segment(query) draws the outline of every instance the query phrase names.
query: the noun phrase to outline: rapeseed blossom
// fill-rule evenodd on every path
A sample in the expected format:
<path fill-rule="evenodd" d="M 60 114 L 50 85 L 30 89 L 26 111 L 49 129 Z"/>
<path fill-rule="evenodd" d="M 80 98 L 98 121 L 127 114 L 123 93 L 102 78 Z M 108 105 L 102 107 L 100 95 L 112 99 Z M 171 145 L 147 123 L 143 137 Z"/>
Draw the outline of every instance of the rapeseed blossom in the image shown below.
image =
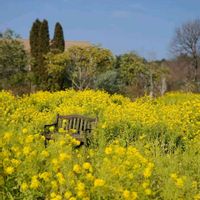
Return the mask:
<path fill-rule="evenodd" d="M 81 173 L 81 166 L 77 164 L 75 164 L 73 168 L 73 171 L 78 174 Z"/>
<path fill-rule="evenodd" d="M 39 173 L 39 178 L 43 179 L 45 182 L 48 182 L 50 179 L 51 174 L 48 172 L 44 172 L 40 174 Z"/>
<path fill-rule="evenodd" d="M 83 191 L 85 188 L 85 184 L 82 182 L 78 182 L 77 184 L 77 188 L 79 191 Z"/>
<path fill-rule="evenodd" d="M 69 199 L 72 195 L 73 194 L 69 191 L 67 191 L 64 193 L 64 197 L 67 199 Z"/>
<path fill-rule="evenodd" d="M 104 185 L 105 183 L 106 182 L 102 179 L 95 179 L 94 183 L 94 187 L 100 187 Z"/>
<path fill-rule="evenodd" d="M 24 192 L 28 189 L 28 184 L 25 182 L 23 182 L 20 187 L 21 191 Z"/>
<path fill-rule="evenodd" d="M 13 174 L 14 170 L 14 168 L 10 166 L 5 168 L 5 173 L 9 175 Z"/>
<path fill-rule="evenodd" d="M 33 176 L 31 179 L 31 181 L 30 188 L 33 189 L 37 189 L 39 187 L 40 183 L 37 176 Z"/>
<path fill-rule="evenodd" d="M 89 170 L 89 168 L 90 170 L 92 166 L 91 165 L 89 162 L 85 162 L 84 164 L 83 162 L 83 169 Z"/>
<path fill-rule="evenodd" d="M 146 167 L 143 174 L 144 176 L 145 177 L 147 178 L 151 176 L 153 167 L 154 167 L 154 164 L 153 163 L 149 163 L 147 167 L 147 169 Z"/>
<path fill-rule="evenodd" d="M 112 148 L 110 147 L 106 147 L 105 152 L 107 154 L 111 154 L 112 152 Z"/>
<path fill-rule="evenodd" d="M 130 191 L 126 190 L 123 192 L 123 196 L 125 199 L 129 199 L 130 197 L 130 193 L 131 195 Z"/>

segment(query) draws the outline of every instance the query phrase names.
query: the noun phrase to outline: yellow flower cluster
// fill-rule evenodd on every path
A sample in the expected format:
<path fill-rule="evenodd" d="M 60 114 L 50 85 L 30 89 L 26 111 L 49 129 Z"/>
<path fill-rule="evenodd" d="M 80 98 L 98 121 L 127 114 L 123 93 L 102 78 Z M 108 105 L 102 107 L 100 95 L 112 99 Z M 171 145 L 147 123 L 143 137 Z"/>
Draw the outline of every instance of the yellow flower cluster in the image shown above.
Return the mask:
<path fill-rule="evenodd" d="M 152 163 L 148 163 L 148 165 L 145 169 L 143 174 L 145 178 L 146 177 L 147 178 L 151 176 L 152 170 L 154 166 L 154 164 Z"/>
<path fill-rule="evenodd" d="M 184 181 L 185 183 L 186 177 L 185 176 L 181 177 L 178 177 L 176 173 L 172 173 L 171 176 L 172 179 L 174 180 L 175 184 L 178 188 L 182 188 L 184 185 Z"/>
<path fill-rule="evenodd" d="M 13 173 L 14 172 L 14 168 L 12 167 L 8 167 L 5 169 L 5 173 L 9 175 Z"/>
<path fill-rule="evenodd" d="M 36 175 L 32 177 L 31 180 L 30 188 L 33 189 L 37 189 L 39 187 L 40 183 L 37 176 Z"/>
<path fill-rule="evenodd" d="M 105 181 L 101 179 L 95 179 L 94 183 L 94 187 L 100 187 L 104 185 L 105 183 Z"/>

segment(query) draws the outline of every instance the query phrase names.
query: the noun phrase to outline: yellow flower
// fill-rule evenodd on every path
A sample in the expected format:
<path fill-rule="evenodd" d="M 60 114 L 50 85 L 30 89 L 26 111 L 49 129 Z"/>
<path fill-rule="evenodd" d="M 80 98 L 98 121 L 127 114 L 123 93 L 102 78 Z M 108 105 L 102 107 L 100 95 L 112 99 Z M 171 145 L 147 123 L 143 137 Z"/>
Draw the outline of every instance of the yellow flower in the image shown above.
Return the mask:
<path fill-rule="evenodd" d="M 59 163 L 57 159 L 55 158 L 53 159 L 51 160 L 53 161 L 51 161 L 54 166 L 57 166 Z"/>
<path fill-rule="evenodd" d="M 80 144 L 80 141 L 76 139 L 72 139 L 72 143 L 77 146 L 81 145 Z"/>
<path fill-rule="evenodd" d="M 30 188 L 33 189 L 37 189 L 38 188 L 40 183 L 37 178 L 37 176 L 33 176 L 31 180 L 31 183 Z"/>
<path fill-rule="evenodd" d="M 53 132 L 55 129 L 54 125 L 53 127 L 52 125 L 49 129 L 50 132 Z"/>
<path fill-rule="evenodd" d="M 8 132 L 7 131 L 4 135 L 3 139 L 8 142 L 8 140 L 9 142 L 12 136 L 12 133 Z"/>
<path fill-rule="evenodd" d="M 33 150 L 30 154 L 30 158 L 32 156 L 33 157 L 37 155 L 37 153 L 35 149 L 34 152 Z"/>
<path fill-rule="evenodd" d="M 78 153 L 77 156 L 79 158 L 83 157 L 82 156 L 80 153 L 79 154 L 77 149 L 76 153 Z"/>
<path fill-rule="evenodd" d="M 83 165 L 83 168 L 87 170 L 91 168 L 91 164 L 89 162 L 85 162 Z"/>
<path fill-rule="evenodd" d="M 130 191 L 126 190 L 124 190 L 123 193 L 123 197 L 126 199 L 130 198 Z"/>
<path fill-rule="evenodd" d="M 184 184 L 184 182 L 182 178 L 177 178 L 175 183 L 177 187 L 182 188 Z"/>
<path fill-rule="evenodd" d="M 78 174 L 81 173 L 81 166 L 77 164 L 75 164 L 73 168 L 73 171 Z"/>
<path fill-rule="evenodd" d="M 14 168 L 12 167 L 8 167 L 5 169 L 5 173 L 9 175 L 10 175 L 14 172 Z"/>
<path fill-rule="evenodd" d="M 151 169 L 149 168 L 145 168 L 144 173 L 143 172 L 144 177 L 148 178 L 149 177 L 151 176 Z"/>
<path fill-rule="evenodd" d="M 31 148 L 29 146 L 25 146 L 23 149 L 23 152 L 26 157 L 30 152 Z"/>
<path fill-rule="evenodd" d="M 25 134 L 29 131 L 25 128 L 23 128 L 22 131 L 23 134 Z"/>
<path fill-rule="evenodd" d="M 58 179 L 58 181 L 62 186 L 65 182 L 65 180 L 63 174 L 59 172 L 60 173 L 56 173 L 58 174 L 56 175 Z"/>
<path fill-rule="evenodd" d="M 41 136 L 41 140 L 44 141 L 45 141 L 45 136 Z M 54 141 L 52 140 L 49 141 L 50 143 Z"/>
<path fill-rule="evenodd" d="M 105 149 L 105 153 L 108 155 L 112 153 L 112 148 L 110 147 L 106 147 Z"/>
<path fill-rule="evenodd" d="M 70 191 L 66 191 L 64 195 L 65 198 L 68 199 L 72 196 L 72 193 Z"/>
<path fill-rule="evenodd" d="M 137 196 L 137 192 L 132 192 L 131 195 L 131 199 L 133 200 L 137 199 L 138 195 Z"/>
<path fill-rule="evenodd" d="M 77 187 L 77 189 L 81 191 L 85 189 L 85 184 L 81 182 L 78 182 Z"/>
<path fill-rule="evenodd" d="M 17 146 L 13 146 L 12 148 L 11 146 L 11 150 L 14 152 L 18 152 L 19 150 L 19 148 Z M 5 151 L 4 150 L 4 152 L 5 152 Z"/>
<path fill-rule="evenodd" d="M 60 195 L 56 195 L 55 197 L 51 198 L 51 200 L 62 200 L 62 196 Z"/>
<path fill-rule="evenodd" d="M 58 132 L 61 133 L 65 133 L 66 132 L 63 128 L 59 128 Z"/>
<path fill-rule="evenodd" d="M 94 187 L 100 187 L 104 185 L 105 183 L 106 182 L 102 179 L 95 179 L 94 183 Z"/>
<path fill-rule="evenodd" d="M 76 129 L 70 129 L 70 131 L 69 129 L 70 133 L 74 134 L 78 132 L 77 131 Z"/>
<path fill-rule="evenodd" d="M 144 189 L 148 187 L 149 185 L 149 181 L 147 181 L 143 183 L 142 186 Z"/>
<path fill-rule="evenodd" d="M 77 192 L 77 196 L 80 197 L 84 197 L 86 195 L 85 191 L 80 190 L 80 191 Z"/>
<path fill-rule="evenodd" d="M 198 184 L 197 185 L 197 181 L 193 181 L 192 183 L 192 187 L 195 188 L 197 188 Z"/>
<path fill-rule="evenodd" d="M 125 151 L 125 149 L 124 148 L 119 146 L 119 148 L 118 146 L 115 150 L 115 153 L 119 155 L 124 155 Z"/>
<path fill-rule="evenodd" d="M 146 167 L 143 173 L 144 177 L 146 178 L 150 177 L 152 173 L 152 169 L 154 166 L 154 164 L 153 163 L 149 163 L 147 167 L 147 169 Z"/>
<path fill-rule="evenodd" d="M 25 142 L 28 143 L 32 143 L 34 138 L 34 136 L 32 135 L 30 135 L 26 138 Z"/>
<path fill-rule="evenodd" d="M 71 156 L 66 153 L 60 153 L 59 160 L 62 161 L 66 160 L 70 158 L 70 157 Z"/>
<path fill-rule="evenodd" d="M 88 197 L 83 197 L 82 200 L 90 200 L 90 198 Z"/>
<path fill-rule="evenodd" d="M 60 146 L 62 146 L 66 144 L 66 141 L 65 140 L 61 140 L 59 143 Z"/>
<path fill-rule="evenodd" d="M 200 193 L 198 195 L 197 193 L 194 197 L 194 200 L 200 200 Z"/>
<path fill-rule="evenodd" d="M 56 197 L 56 193 L 54 192 L 53 191 L 50 195 L 51 199 L 52 198 Z"/>
<path fill-rule="evenodd" d="M 76 200 L 76 198 L 74 197 L 72 197 L 68 200 Z"/>
<path fill-rule="evenodd" d="M 37 141 L 40 137 L 40 133 L 39 135 L 38 133 L 34 135 L 34 137 Z"/>
<path fill-rule="evenodd" d="M 16 167 L 21 163 L 21 161 L 16 159 L 11 159 L 12 164 Z"/>
<path fill-rule="evenodd" d="M 140 138 L 138 139 L 142 140 L 147 136 L 144 134 L 138 137 Z"/>
<path fill-rule="evenodd" d="M 105 122 L 102 126 L 102 129 L 105 129 L 106 128 L 106 124 Z"/>
<path fill-rule="evenodd" d="M 169 176 L 173 179 L 177 179 L 177 174 L 175 173 L 173 173 Z"/>
<path fill-rule="evenodd" d="M 41 155 L 46 158 L 46 157 L 50 156 L 49 155 L 48 151 L 44 150 L 41 152 Z"/>
<path fill-rule="evenodd" d="M 38 176 L 46 182 L 48 182 L 50 177 L 50 173 L 48 172 L 44 172 Z"/>
<path fill-rule="evenodd" d="M 86 179 L 90 181 L 93 181 L 94 180 L 94 176 L 90 173 L 87 173 L 86 175 Z"/>
<path fill-rule="evenodd" d="M 151 195 L 152 193 L 151 189 L 145 189 L 145 194 L 147 195 Z"/>
<path fill-rule="evenodd" d="M 57 190 L 58 189 L 58 185 L 56 181 L 51 181 L 51 186 L 53 190 Z"/>
<path fill-rule="evenodd" d="M 20 187 L 21 191 L 24 192 L 28 189 L 28 184 L 24 182 L 23 182 Z"/>

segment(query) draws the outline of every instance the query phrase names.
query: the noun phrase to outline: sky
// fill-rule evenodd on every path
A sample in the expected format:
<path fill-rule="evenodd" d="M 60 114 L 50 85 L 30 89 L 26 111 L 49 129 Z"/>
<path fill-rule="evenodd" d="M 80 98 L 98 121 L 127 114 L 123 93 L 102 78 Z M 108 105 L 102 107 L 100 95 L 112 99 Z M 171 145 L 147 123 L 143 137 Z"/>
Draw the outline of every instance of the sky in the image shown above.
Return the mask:
<path fill-rule="evenodd" d="M 110 49 L 113 53 L 117 55 L 131 51 L 134 51 L 147 59 L 157 59 L 168 58 L 171 56 L 170 51 L 170 43 L 173 37 L 176 28 L 181 26 L 181 24 L 200 17 L 200 0 L 0 0 L 0 32 L 4 31 L 9 28 L 20 34 L 22 38 L 29 39 L 29 33 L 33 22 L 38 17 L 40 20 L 47 19 L 49 23 L 50 38 L 53 38 L 54 27 L 56 22 L 60 22 L 64 31 L 65 40 L 69 40 L 88 41 L 93 44 L 100 45 L 105 48 Z"/>

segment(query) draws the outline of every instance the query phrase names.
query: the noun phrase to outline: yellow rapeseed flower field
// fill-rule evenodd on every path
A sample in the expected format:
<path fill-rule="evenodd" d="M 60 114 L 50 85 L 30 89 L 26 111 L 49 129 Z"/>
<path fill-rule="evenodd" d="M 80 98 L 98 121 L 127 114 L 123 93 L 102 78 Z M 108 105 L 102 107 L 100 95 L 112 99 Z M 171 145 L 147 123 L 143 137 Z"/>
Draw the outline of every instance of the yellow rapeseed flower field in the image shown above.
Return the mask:
<path fill-rule="evenodd" d="M 21 97 L 16 97 L 6 91 L 0 91 L 0 200 L 16 199 L 33 200 L 39 199 L 52 200 L 83 199 L 87 200 L 114 199 L 146 200 L 151 199 L 175 200 L 182 199 L 200 199 L 200 110 L 200 95 L 189 93 L 170 93 L 155 99 L 146 96 L 133 101 L 120 95 L 110 95 L 104 92 L 91 90 L 81 91 L 68 90 L 53 93 L 47 92 L 39 92 Z M 72 138 L 62 127 L 45 149 L 44 138 L 41 134 L 45 125 L 54 122 L 57 114 L 63 115 L 80 114 L 98 119 L 97 127 L 92 131 L 90 145 L 77 148 L 80 142 Z M 50 132 L 55 132 L 54 128 L 50 126 Z"/>

